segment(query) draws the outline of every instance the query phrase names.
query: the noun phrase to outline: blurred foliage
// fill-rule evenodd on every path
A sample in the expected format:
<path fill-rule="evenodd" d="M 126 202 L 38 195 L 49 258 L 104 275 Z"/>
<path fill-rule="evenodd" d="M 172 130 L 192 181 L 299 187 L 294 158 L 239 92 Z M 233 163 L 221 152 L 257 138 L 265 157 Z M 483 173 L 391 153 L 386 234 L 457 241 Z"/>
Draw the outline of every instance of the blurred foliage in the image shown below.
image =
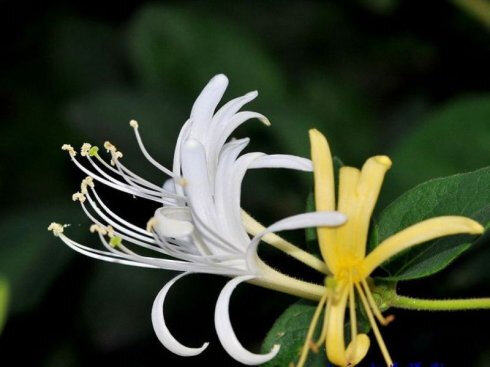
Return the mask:
<path fill-rule="evenodd" d="M 140 122 L 140 131 L 150 153 L 163 163 L 170 164 L 176 136 L 202 86 L 214 73 L 225 72 L 231 80 L 226 99 L 257 89 L 261 95 L 249 107 L 267 115 L 273 124 L 268 130 L 252 122 L 237 133 L 253 137 L 250 149 L 309 155 L 307 131 L 311 126 L 322 130 L 332 143 L 332 150 L 345 164 L 359 166 L 371 154 L 388 153 L 395 161 L 380 199 L 385 204 L 427 179 L 473 170 L 489 165 L 490 105 L 488 93 L 489 35 L 474 15 L 446 2 L 421 3 L 392 0 L 359 0 L 352 2 L 285 1 L 217 2 L 129 2 L 117 7 L 101 4 L 45 2 L 41 3 L 2 2 L 2 14 L 6 16 L 3 47 L 5 67 L 0 70 L 2 110 L 0 161 L 1 221 L 0 274 L 8 279 L 10 291 L 9 319 L 0 340 L 0 353 L 24 364 L 48 366 L 100 363 L 143 366 L 168 361 L 173 365 L 191 365 L 212 361 L 233 365 L 216 342 L 201 357 L 183 360 L 166 353 L 152 334 L 149 317 L 152 300 L 170 274 L 101 264 L 74 254 L 45 230 L 52 220 L 70 223 L 69 235 L 85 244 L 96 239 L 88 234 L 88 221 L 76 204 L 67 205 L 81 178 L 58 147 L 67 142 L 79 147 L 85 140 L 100 146 L 108 138 L 125 153 L 125 163 L 159 183 L 165 178 L 142 164 L 128 121 L 134 118 Z M 424 343 L 415 344 L 410 353 L 395 343 L 401 336 L 419 338 L 421 333 L 410 317 L 390 334 L 400 359 L 423 355 L 428 362 L 437 357 L 465 365 L 484 366 L 488 358 L 487 318 L 479 321 L 478 331 L 473 326 L 476 314 L 451 321 L 470 345 L 465 357 L 459 351 L 457 338 L 451 338 L 444 316 L 433 316 L 430 322 L 442 331 L 425 330 Z M 271 172 L 252 172 L 244 183 L 244 206 L 265 223 L 304 210 L 304 200 L 310 190 L 310 176 Z M 443 285 L 450 291 L 482 296 L 481 289 L 488 289 L 488 246 L 473 247 L 435 282 L 416 289 L 429 292 Z M 206 277 L 197 291 L 194 282 L 185 283 L 170 303 L 169 312 L 200 313 L 200 300 L 208 300 L 210 316 L 218 281 Z M 136 201 L 121 202 L 119 197 L 103 192 L 105 198 L 137 223 L 145 223 L 155 208 Z M 261 320 L 274 320 L 292 299 L 266 291 L 267 301 L 257 312 Z M 257 350 L 267 329 L 257 333 L 257 322 L 243 322 L 236 329 L 245 344 Z M 187 336 L 192 325 L 179 325 L 178 319 L 171 327 L 180 336 Z M 202 335 L 213 335 L 212 323 L 204 324 L 195 341 L 202 342 Z M 255 297 L 242 298 L 238 311 L 248 310 L 255 302 Z M 33 346 L 27 355 L 15 353 L 16 347 L 27 344 Z"/>
<path fill-rule="evenodd" d="M 9 285 L 6 279 L 2 278 L 0 278 L 0 335 L 4 326 L 7 316 L 9 300 Z"/>

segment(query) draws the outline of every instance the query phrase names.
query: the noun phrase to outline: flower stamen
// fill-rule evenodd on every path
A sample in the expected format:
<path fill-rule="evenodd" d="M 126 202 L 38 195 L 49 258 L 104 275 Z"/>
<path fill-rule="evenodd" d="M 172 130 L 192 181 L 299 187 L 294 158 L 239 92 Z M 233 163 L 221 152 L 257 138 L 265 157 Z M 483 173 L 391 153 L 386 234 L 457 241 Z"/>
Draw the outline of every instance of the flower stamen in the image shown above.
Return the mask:
<path fill-rule="evenodd" d="M 363 287 L 369 303 L 372 309 L 374 314 L 380 323 L 384 326 L 388 325 L 388 324 L 394 320 L 394 315 L 389 315 L 386 317 L 383 316 L 379 308 L 376 303 L 365 278 L 361 279 L 362 284 L 362 288 Z"/>
<path fill-rule="evenodd" d="M 328 292 L 325 293 L 320 300 L 315 311 L 309 326 L 305 340 L 297 366 L 298 367 L 303 367 L 305 363 L 310 349 L 314 351 L 318 352 L 319 348 L 316 344 L 312 342 L 312 338 L 321 313 L 323 307 L 327 299 Z"/>
<path fill-rule="evenodd" d="M 393 362 L 389 354 L 388 350 L 377 325 L 374 317 L 365 295 L 360 285 L 357 282 L 355 285 L 357 289 L 361 299 L 361 301 L 365 310 L 372 328 L 379 346 L 384 359 L 388 367 L 393 367 Z"/>

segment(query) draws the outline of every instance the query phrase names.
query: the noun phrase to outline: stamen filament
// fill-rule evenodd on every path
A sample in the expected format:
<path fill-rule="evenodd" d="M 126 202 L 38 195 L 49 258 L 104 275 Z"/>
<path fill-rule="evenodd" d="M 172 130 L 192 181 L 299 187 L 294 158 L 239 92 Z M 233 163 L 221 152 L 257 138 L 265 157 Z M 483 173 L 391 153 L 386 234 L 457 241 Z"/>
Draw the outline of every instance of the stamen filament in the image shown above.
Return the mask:
<path fill-rule="evenodd" d="M 296 367 L 303 367 L 306 361 L 309 351 L 311 347 L 312 338 L 322 310 L 327 298 L 327 293 L 325 293 L 320 300 L 315 311 L 305 338 L 305 342 L 297 365 Z"/>
<path fill-rule="evenodd" d="M 318 349 L 325 343 L 327 332 L 328 318 L 330 313 L 329 310 L 331 306 L 331 302 L 332 302 L 331 298 L 328 298 L 327 300 L 325 312 L 324 322 L 320 336 L 316 342 L 315 343 L 315 347 Z"/>
<path fill-rule="evenodd" d="M 385 318 L 382 314 L 374 299 L 374 298 L 365 279 L 362 279 L 362 285 L 367 296 L 368 301 L 374 313 L 374 314 L 380 323 L 385 326 L 389 324 L 392 320 L 393 322 L 394 317 L 391 315 Z"/>
<path fill-rule="evenodd" d="M 351 355 L 347 355 L 347 361 L 353 360 L 356 356 L 357 340 L 357 320 L 355 307 L 355 303 L 354 286 L 352 280 L 352 274 L 350 274 L 349 295 L 349 305 L 350 319 L 351 333 L 352 347 L 352 351 Z"/>
<path fill-rule="evenodd" d="M 159 163 L 149 154 L 144 145 L 140 135 L 139 132 L 138 125 L 131 122 L 135 120 L 131 120 L 130 125 L 133 129 L 139 146 L 143 154 L 150 163 L 152 164 L 157 168 L 166 174 L 171 177 L 175 177 L 174 173 Z"/>
<path fill-rule="evenodd" d="M 355 284 L 361 299 L 361 301 L 365 310 L 374 333 L 382 354 L 386 363 L 388 367 L 393 367 L 393 362 L 390 356 L 386 346 L 380 332 L 370 307 L 361 287 L 358 283 Z"/>

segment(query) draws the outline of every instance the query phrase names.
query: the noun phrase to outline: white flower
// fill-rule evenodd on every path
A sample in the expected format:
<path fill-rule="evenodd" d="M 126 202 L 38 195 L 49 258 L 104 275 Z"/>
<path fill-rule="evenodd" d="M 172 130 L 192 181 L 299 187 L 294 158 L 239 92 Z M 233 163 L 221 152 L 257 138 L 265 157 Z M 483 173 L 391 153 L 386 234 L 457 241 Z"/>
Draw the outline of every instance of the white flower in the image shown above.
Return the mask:
<path fill-rule="evenodd" d="M 272 269 L 258 258 L 256 249 L 261 239 L 312 267 L 326 273 L 324 263 L 272 233 L 277 231 L 315 226 L 338 226 L 345 222 L 345 216 L 335 212 L 322 212 L 302 214 L 282 220 L 266 229 L 240 208 L 241 182 L 247 170 L 257 168 L 285 168 L 306 171 L 312 171 L 311 160 L 289 155 L 268 155 L 256 152 L 239 155 L 249 142 L 249 138 L 227 141 L 234 130 L 248 119 L 257 118 L 267 126 L 271 123 L 260 113 L 239 110 L 258 95 L 255 91 L 230 101 L 214 112 L 228 85 L 228 79 L 223 75 L 217 75 L 208 83 L 194 103 L 190 117 L 181 129 L 176 145 L 172 170 L 167 169 L 154 160 L 147 151 L 140 136 L 138 122 L 131 121 L 139 146 L 147 159 L 167 176 L 163 187 L 150 182 L 132 172 L 121 163 L 122 153 L 108 141 L 103 145 L 112 158 L 108 164 L 98 153 L 98 148 L 87 144 L 82 145 L 81 153 L 93 168 L 88 169 L 77 160 L 75 150 L 67 144 L 61 148 L 68 151 L 72 160 L 88 177 L 82 182 L 80 192 L 73 195 L 73 200 L 79 201 L 84 211 L 93 223 L 90 231 L 98 233 L 105 250 L 99 250 L 79 244 L 63 234 L 63 226 L 54 223 L 49 228 L 74 250 L 97 259 L 128 265 L 184 271 L 164 286 L 155 299 L 152 311 L 152 320 L 155 331 L 162 344 L 174 353 L 183 356 L 197 355 L 207 347 L 208 342 L 197 348 L 186 347 L 174 338 L 166 326 L 162 310 L 165 298 L 170 287 L 184 275 L 195 272 L 218 274 L 234 277 L 224 288 L 216 302 L 215 323 L 218 336 L 226 351 L 239 362 L 251 365 L 263 363 L 276 355 L 279 345 L 265 355 L 255 354 L 245 350 L 236 338 L 229 319 L 228 306 L 232 291 L 240 282 L 247 281 L 266 287 L 308 298 L 318 298 L 323 293 L 323 287 L 289 277 Z M 147 228 L 140 228 L 117 215 L 101 199 L 95 189 L 94 180 L 137 197 L 154 201 L 162 205 L 148 222 Z M 135 251 L 139 247 L 155 251 L 155 256 L 142 256 Z M 248 233 L 255 236 L 252 240 Z"/>

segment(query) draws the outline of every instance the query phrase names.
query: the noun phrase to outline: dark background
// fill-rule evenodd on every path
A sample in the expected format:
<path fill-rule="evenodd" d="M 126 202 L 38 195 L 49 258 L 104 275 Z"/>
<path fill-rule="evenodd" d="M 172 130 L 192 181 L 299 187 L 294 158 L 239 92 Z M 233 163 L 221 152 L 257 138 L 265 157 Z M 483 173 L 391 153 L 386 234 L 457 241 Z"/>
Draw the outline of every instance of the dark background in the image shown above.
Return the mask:
<path fill-rule="evenodd" d="M 226 100 L 256 89 L 261 95 L 248 107 L 269 116 L 273 126 L 267 129 L 253 121 L 238 130 L 238 136 L 252 136 L 251 150 L 308 154 L 307 128 L 316 127 L 328 136 L 335 154 L 349 165 L 360 165 L 371 154 L 387 153 L 394 161 L 380 199 L 379 210 L 407 189 L 430 178 L 472 170 L 488 165 L 490 156 L 489 3 L 476 12 L 457 1 L 340 0 L 336 1 L 252 1 L 231 3 L 227 1 L 124 2 L 0 1 L 2 65 L 0 72 L 0 216 L 0 273 L 11 287 L 8 318 L 0 340 L 1 365 L 62 366 L 148 366 L 152 365 L 189 366 L 212 362 L 218 365 L 236 365 L 220 347 L 213 328 L 214 302 L 226 279 L 207 275 L 195 275 L 183 280 L 171 291 L 165 311 L 169 326 L 179 340 L 193 346 L 209 340 L 212 344 L 202 356 L 188 359 L 174 356 L 160 345 L 151 328 L 150 313 L 153 298 L 172 273 L 100 263 L 73 253 L 45 230 L 52 220 L 70 224 L 69 236 L 83 243 L 97 245 L 95 238 L 88 233 L 89 222 L 71 199 L 82 177 L 59 147 L 66 142 L 78 147 L 85 141 L 100 145 L 108 138 L 124 152 L 127 165 L 158 183 L 165 179 L 145 163 L 127 123 L 132 117 L 140 121 L 140 131 L 153 155 L 166 165 L 171 162 L 176 136 L 202 86 L 216 73 L 225 72 L 231 81 Z M 446 366 L 490 366 L 490 313 L 483 311 L 452 313 L 421 313 L 395 310 L 396 321 L 382 332 L 394 358 L 404 367 L 410 362 L 444 362 Z M 400 293 L 414 296 L 441 297 L 490 296 L 490 249 L 485 244 L 475 247 L 435 277 L 399 284 Z M 243 205 L 266 223 L 303 210 L 311 182 L 307 175 L 264 171 L 250 173 L 244 183 Z M 231 317 L 240 340 L 252 350 L 259 350 L 263 337 L 276 318 L 295 298 L 245 285 L 232 298 Z M 105 190 L 102 197 L 135 222 L 144 225 L 156 207 Z M 267 256 L 295 274 L 302 271 L 295 263 L 275 260 L 275 253 Z M 383 361 L 374 341 L 366 363 Z M 295 239 L 301 244 L 303 235 L 297 233 Z"/>

